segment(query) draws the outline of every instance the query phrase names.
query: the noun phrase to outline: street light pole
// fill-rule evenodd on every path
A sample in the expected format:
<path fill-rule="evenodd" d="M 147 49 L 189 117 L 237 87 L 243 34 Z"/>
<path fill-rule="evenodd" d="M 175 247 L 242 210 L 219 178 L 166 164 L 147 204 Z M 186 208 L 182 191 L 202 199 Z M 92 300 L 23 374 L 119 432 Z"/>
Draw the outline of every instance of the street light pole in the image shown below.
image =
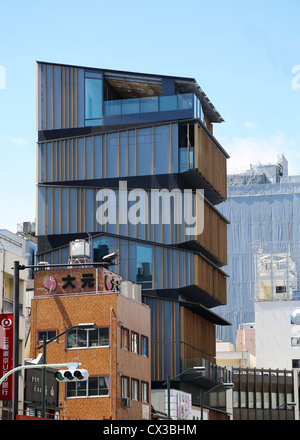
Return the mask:
<path fill-rule="evenodd" d="M 169 421 L 170 419 L 170 382 L 175 379 L 179 377 L 188 371 L 193 370 L 197 370 L 204 371 L 205 369 L 206 368 L 202 366 L 200 367 L 194 366 L 196 367 L 192 367 L 185 370 L 181 373 L 180 373 L 171 379 L 170 378 L 168 374 L 167 377 L 167 381 L 162 384 L 165 385 L 167 384 L 167 416 Z"/>

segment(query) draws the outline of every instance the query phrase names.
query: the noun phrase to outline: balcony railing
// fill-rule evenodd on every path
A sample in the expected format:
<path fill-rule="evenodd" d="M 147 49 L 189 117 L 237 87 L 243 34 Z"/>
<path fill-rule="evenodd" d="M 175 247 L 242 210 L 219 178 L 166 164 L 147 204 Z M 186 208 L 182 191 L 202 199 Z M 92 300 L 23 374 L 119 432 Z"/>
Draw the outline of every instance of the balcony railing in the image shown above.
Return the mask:
<path fill-rule="evenodd" d="M 118 100 L 104 101 L 104 116 L 116 116 L 162 112 L 171 111 L 192 110 L 192 117 L 199 118 L 204 122 L 204 115 L 200 101 L 193 93 L 182 94 L 166 96 L 159 96 L 135 98 Z"/>

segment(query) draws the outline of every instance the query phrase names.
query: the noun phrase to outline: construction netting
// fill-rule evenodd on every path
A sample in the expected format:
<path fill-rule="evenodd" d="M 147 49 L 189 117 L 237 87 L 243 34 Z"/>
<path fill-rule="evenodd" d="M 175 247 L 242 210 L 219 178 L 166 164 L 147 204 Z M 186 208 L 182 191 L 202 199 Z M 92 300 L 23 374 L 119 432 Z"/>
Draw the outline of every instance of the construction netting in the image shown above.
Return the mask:
<path fill-rule="evenodd" d="M 240 323 L 255 322 L 254 309 L 254 301 L 270 301 L 299 300 L 300 274 L 300 176 L 281 177 L 275 176 L 273 180 L 264 173 L 253 173 L 228 177 L 228 191 L 227 202 L 222 204 L 217 207 L 230 222 L 228 226 L 228 264 L 223 269 L 229 276 L 227 283 L 227 305 L 216 308 L 216 312 L 225 319 L 232 323 L 232 326 L 217 327 L 217 338 L 235 344 L 236 340 L 236 333 Z"/>

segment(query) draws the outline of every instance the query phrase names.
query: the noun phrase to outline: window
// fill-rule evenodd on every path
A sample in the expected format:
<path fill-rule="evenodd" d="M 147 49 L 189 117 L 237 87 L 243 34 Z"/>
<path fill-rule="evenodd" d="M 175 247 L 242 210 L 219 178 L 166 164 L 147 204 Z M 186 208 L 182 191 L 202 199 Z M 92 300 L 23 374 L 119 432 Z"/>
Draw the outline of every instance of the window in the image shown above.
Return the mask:
<path fill-rule="evenodd" d="M 102 125 L 102 79 L 89 77 L 90 78 L 85 78 L 85 124 L 89 126 L 92 125 Z"/>
<path fill-rule="evenodd" d="M 139 399 L 139 381 L 135 379 L 132 379 L 132 400 L 138 401 Z"/>
<path fill-rule="evenodd" d="M 233 407 L 235 408 L 239 408 L 239 392 L 237 391 L 233 391 Z"/>
<path fill-rule="evenodd" d="M 286 286 L 276 286 L 276 293 L 282 293 L 286 292 Z"/>
<path fill-rule="evenodd" d="M 138 354 L 139 352 L 139 335 L 137 333 L 133 332 L 131 332 L 131 351 L 134 353 Z"/>
<path fill-rule="evenodd" d="M 50 330 L 46 331 L 39 331 L 38 334 L 38 342 L 43 342 L 43 336 L 45 336 L 47 341 L 52 338 L 56 336 L 56 331 L 54 330 Z"/>
<path fill-rule="evenodd" d="M 256 408 L 261 409 L 262 407 L 262 396 L 261 392 L 258 392 L 257 390 L 256 395 Z"/>
<path fill-rule="evenodd" d="M 153 262 L 152 247 L 137 245 L 137 270 L 136 281 L 142 284 L 142 288 L 152 288 L 152 270 Z"/>
<path fill-rule="evenodd" d="M 145 357 L 148 357 L 148 337 L 144 336 L 141 336 L 141 355 Z"/>
<path fill-rule="evenodd" d="M 88 377 L 88 381 L 76 382 L 66 382 L 66 398 L 75 397 L 80 397 L 103 396 L 109 396 L 109 376 L 100 376 L 98 377 Z"/>
<path fill-rule="evenodd" d="M 106 377 L 93 377 L 89 378 L 88 385 L 89 392 L 89 396 L 107 396 L 109 393 L 109 383 L 107 375 Z"/>
<path fill-rule="evenodd" d="M 298 359 L 293 359 L 292 362 L 292 368 L 300 368 L 300 360 Z"/>
<path fill-rule="evenodd" d="M 129 378 L 124 376 L 122 376 L 122 398 L 129 398 Z"/>
<path fill-rule="evenodd" d="M 96 262 L 101 262 L 103 257 L 109 254 L 109 241 L 106 239 L 98 239 L 93 241 L 93 261 Z"/>
<path fill-rule="evenodd" d="M 76 348 L 87 348 L 94 347 L 109 346 L 109 327 L 101 327 L 94 330 L 84 330 L 78 329 L 71 331 L 67 333 L 67 349 Z"/>
<path fill-rule="evenodd" d="M 292 339 L 291 337 L 291 345 L 294 346 L 299 346 L 300 344 L 300 338 L 293 337 Z"/>
<path fill-rule="evenodd" d="M 98 346 L 108 346 L 109 344 L 109 328 L 107 327 L 104 327 L 93 330 L 89 330 L 88 333 L 89 338 L 88 339 L 88 343 L 89 347 Z"/>
<path fill-rule="evenodd" d="M 148 383 L 146 382 L 142 382 L 142 401 L 143 403 L 147 403 L 149 402 L 149 398 Z"/>
<path fill-rule="evenodd" d="M 125 328 L 122 328 L 122 348 L 128 350 L 129 350 L 129 330 Z"/>

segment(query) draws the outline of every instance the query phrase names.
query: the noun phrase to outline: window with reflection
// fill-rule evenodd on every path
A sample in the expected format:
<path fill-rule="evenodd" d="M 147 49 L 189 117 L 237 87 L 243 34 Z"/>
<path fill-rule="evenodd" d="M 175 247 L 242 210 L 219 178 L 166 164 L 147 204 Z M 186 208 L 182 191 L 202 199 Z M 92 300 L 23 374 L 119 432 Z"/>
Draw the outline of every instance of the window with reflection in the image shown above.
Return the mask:
<path fill-rule="evenodd" d="M 43 336 L 45 336 L 47 342 L 50 338 L 51 339 L 56 336 L 56 331 L 54 330 L 48 330 L 46 331 L 39 331 L 38 334 L 38 342 L 43 342 Z"/>
<path fill-rule="evenodd" d="M 102 79 L 94 78 L 85 78 L 85 117 L 86 125 L 100 125 L 102 122 Z"/>
<path fill-rule="evenodd" d="M 109 345 L 109 327 L 102 327 L 92 330 L 85 330 L 79 329 L 73 330 L 67 333 L 67 349 L 76 348 L 81 348 L 100 347 Z"/>
<path fill-rule="evenodd" d="M 101 262 L 103 257 L 109 254 L 109 240 L 105 239 L 96 239 L 94 240 L 93 241 L 93 261 L 96 262 Z"/>
<path fill-rule="evenodd" d="M 66 382 L 66 398 L 77 397 L 103 396 L 109 396 L 109 376 L 90 376 L 87 381 L 77 382 Z"/>
<path fill-rule="evenodd" d="M 153 254 L 152 247 L 137 245 L 137 270 L 136 279 L 137 283 L 141 283 L 143 289 L 147 289 L 152 288 L 152 281 L 153 259 Z"/>

